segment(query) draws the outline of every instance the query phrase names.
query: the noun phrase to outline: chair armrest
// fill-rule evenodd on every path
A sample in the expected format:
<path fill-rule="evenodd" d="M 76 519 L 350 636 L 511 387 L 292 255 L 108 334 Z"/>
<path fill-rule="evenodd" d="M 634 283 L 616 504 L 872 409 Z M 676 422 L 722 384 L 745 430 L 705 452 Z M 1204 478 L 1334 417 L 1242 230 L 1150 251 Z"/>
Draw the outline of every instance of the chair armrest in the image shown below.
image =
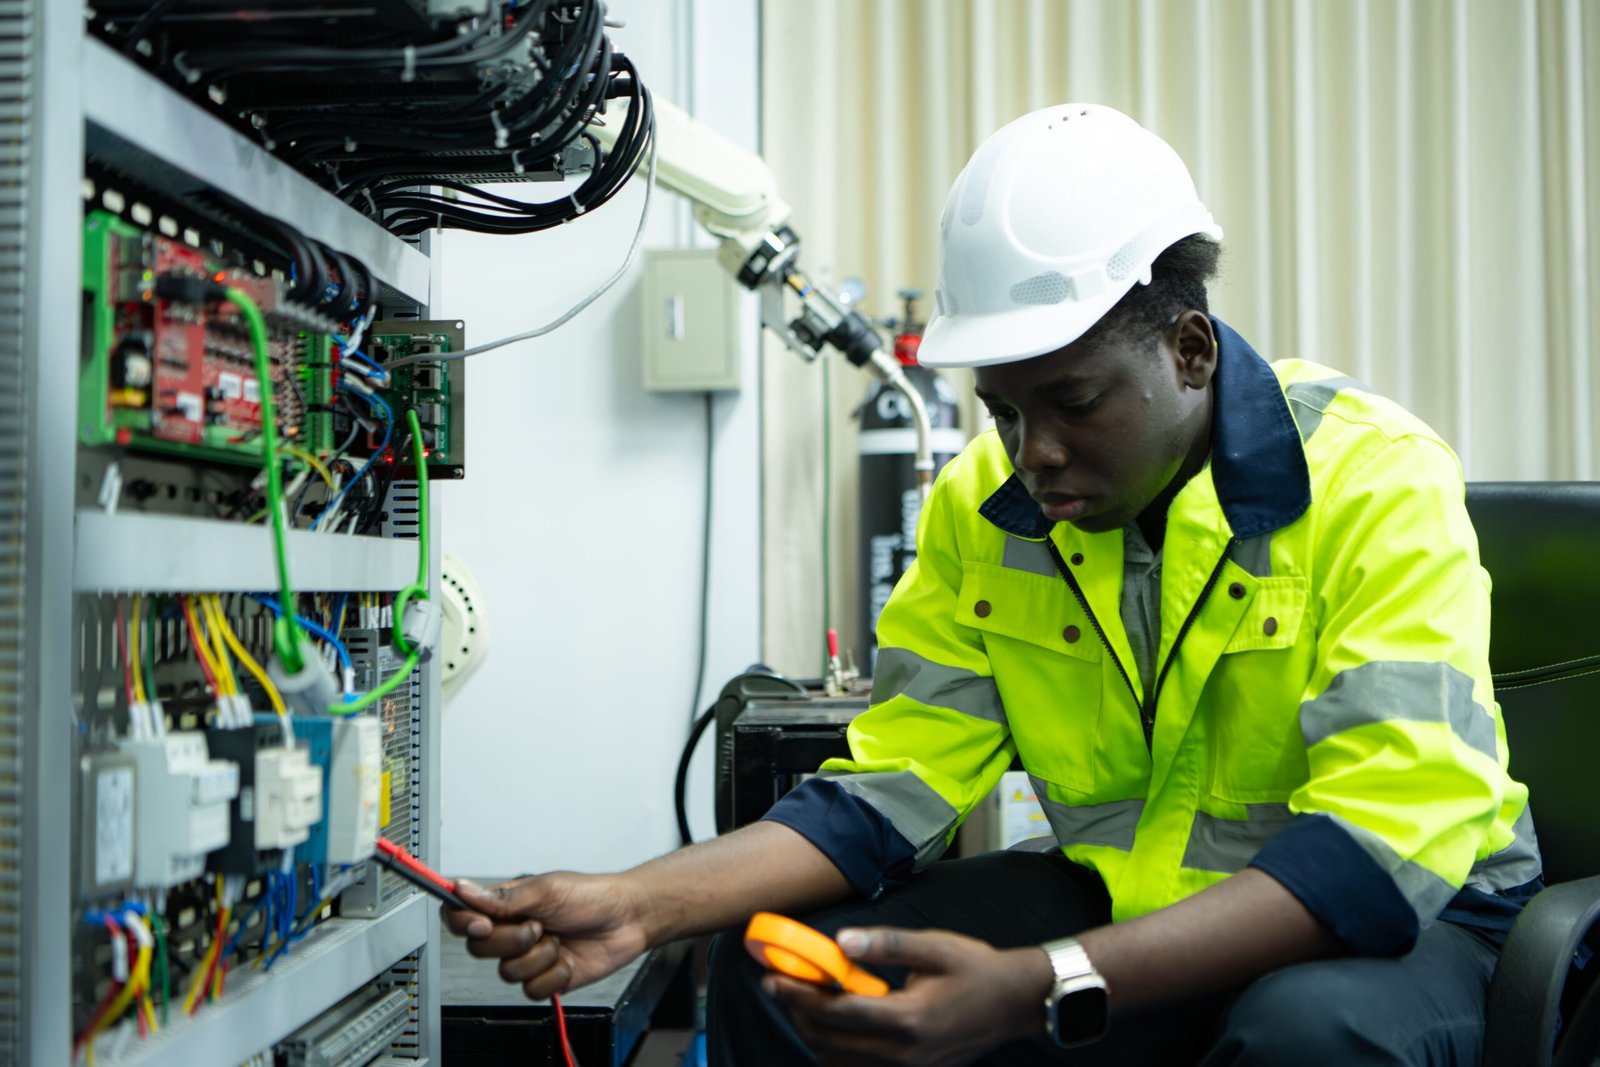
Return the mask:
<path fill-rule="evenodd" d="M 1483 1067 L 1548 1067 L 1551 1063 L 1560 1001 L 1577 946 L 1600 917 L 1600 875 L 1550 886 L 1533 897 L 1516 921 L 1497 962 L 1489 993 Z"/>

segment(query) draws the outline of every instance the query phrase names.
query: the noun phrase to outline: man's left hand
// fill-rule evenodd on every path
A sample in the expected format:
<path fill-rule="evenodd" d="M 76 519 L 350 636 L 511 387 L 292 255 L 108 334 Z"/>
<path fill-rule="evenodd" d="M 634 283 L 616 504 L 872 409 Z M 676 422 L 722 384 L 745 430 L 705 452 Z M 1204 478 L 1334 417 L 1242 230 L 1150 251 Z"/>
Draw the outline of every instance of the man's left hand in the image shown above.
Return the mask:
<path fill-rule="evenodd" d="M 785 1006 L 801 1036 L 825 1064 L 898 1064 L 937 1067 L 968 1063 L 998 1045 L 1043 1034 L 1044 1002 L 1053 978 L 1047 956 L 1037 947 L 1002 951 L 973 938 L 942 931 L 913 931 L 881 927 L 841 929 L 836 939 L 846 955 L 859 964 L 905 968 L 911 972 L 904 988 L 878 998 L 843 994 L 777 975 L 765 976 L 762 987 Z"/>

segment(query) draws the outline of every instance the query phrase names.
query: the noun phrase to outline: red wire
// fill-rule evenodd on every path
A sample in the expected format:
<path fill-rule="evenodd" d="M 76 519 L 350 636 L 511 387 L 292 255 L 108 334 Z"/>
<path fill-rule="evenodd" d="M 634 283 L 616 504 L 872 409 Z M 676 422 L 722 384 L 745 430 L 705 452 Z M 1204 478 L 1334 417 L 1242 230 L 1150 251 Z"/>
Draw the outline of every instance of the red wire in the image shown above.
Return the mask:
<path fill-rule="evenodd" d="M 73 1063 L 77 1059 L 89 1034 L 97 1027 L 124 984 L 113 979 L 109 992 L 101 1002 L 81 1033 L 74 1042 Z M 113 940 L 120 935 L 120 925 L 108 915 L 104 920 Z"/>
<path fill-rule="evenodd" d="M 133 704 L 135 700 L 131 662 L 128 656 L 128 647 L 127 636 L 123 627 L 122 599 L 120 595 L 115 598 L 116 608 L 116 632 L 119 654 L 122 661 L 125 686 L 128 703 Z"/>
<path fill-rule="evenodd" d="M 564 1011 L 559 995 L 553 994 L 551 998 L 556 1016 L 563 1055 L 567 1067 L 577 1067 L 569 1040 L 567 1026 Z"/>
<path fill-rule="evenodd" d="M 205 656 L 201 652 L 201 644 L 202 638 L 198 631 L 195 620 L 193 607 L 187 596 L 180 596 L 187 629 L 190 636 L 191 645 L 206 680 L 214 693 L 219 692 L 216 676 L 207 663 Z"/>

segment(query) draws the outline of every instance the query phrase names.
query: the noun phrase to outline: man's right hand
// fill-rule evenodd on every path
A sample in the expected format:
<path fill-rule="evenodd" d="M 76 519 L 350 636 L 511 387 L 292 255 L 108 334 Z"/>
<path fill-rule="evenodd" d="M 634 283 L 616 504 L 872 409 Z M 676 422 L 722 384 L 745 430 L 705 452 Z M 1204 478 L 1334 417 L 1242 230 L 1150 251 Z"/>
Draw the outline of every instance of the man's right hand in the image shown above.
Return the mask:
<path fill-rule="evenodd" d="M 467 938 L 467 951 L 476 957 L 500 959 L 499 972 L 504 981 L 520 984 L 529 999 L 542 999 L 597 981 L 625 965 L 649 947 L 642 915 L 622 876 L 557 873 L 521 878 L 486 888 L 466 880 L 457 881 L 457 893 L 472 910 L 443 909 L 447 925 L 453 933 Z"/>

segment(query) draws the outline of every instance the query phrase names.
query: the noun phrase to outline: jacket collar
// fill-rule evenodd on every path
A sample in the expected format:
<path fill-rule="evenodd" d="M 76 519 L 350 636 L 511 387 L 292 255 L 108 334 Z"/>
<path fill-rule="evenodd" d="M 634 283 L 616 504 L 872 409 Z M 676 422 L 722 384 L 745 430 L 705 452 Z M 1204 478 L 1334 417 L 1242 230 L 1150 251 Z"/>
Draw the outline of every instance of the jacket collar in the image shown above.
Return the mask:
<path fill-rule="evenodd" d="M 1271 368 L 1238 333 L 1214 316 L 1212 320 L 1218 343 L 1217 367 L 1213 379 L 1214 410 L 1210 467 L 1221 508 L 1235 537 L 1242 540 L 1271 532 L 1297 520 L 1311 504 L 1310 477 L 1300 437 L 1281 388 Z M 1033 540 L 1046 538 L 1053 526 L 1014 474 L 979 507 L 980 514 L 1006 533 Z"/>

